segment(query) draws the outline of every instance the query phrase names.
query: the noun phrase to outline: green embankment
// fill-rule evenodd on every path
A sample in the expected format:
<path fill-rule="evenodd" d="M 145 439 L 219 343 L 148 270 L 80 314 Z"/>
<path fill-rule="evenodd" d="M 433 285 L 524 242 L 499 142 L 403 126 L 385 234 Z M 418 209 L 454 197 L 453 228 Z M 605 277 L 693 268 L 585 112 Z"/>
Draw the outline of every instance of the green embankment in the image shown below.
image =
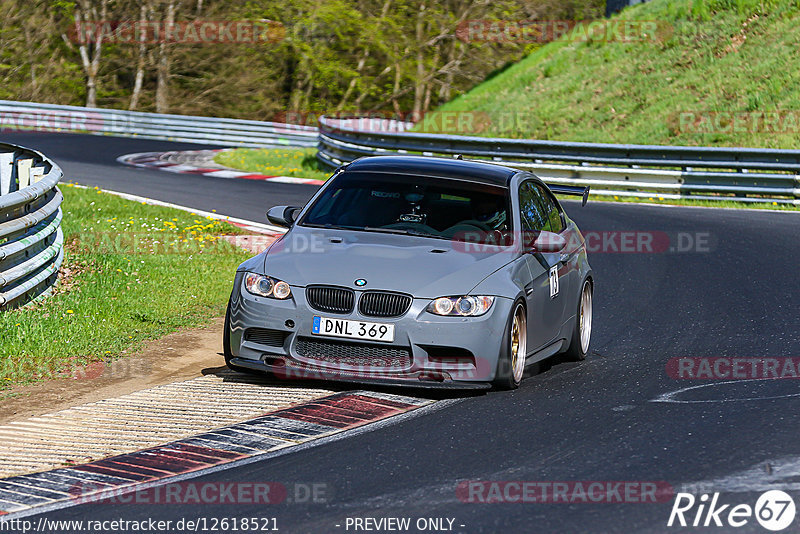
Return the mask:
<path fill-rule="evenodd" d="M 586 40 L 577 35 L 547 44 L 494 77 L 436 110 L 445 114 L 467 113 L 475 115 L 457 125 L 458 121 L 431 120 L 423 129 L 473 135 L 573 141 L 714 146 L 718 145 L 800 149 L 800 2 L 783 0 L 656 0 L 626 9 L 612 23 L 621 18 L 640 22 L 631 26 L 644 30 L 640 38 L 633 32 L 611 33 L 611 38 Z M 646 22 L 655 22 L 655 31 L 649 31 Z"/>

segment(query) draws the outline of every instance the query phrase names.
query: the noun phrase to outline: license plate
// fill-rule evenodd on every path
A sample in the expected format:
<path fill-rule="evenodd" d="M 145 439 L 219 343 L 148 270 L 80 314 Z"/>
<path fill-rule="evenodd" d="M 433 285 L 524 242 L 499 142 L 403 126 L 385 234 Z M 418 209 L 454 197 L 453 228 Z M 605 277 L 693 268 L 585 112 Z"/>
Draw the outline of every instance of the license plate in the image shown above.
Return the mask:
<path fill-rule="evenodd" d="M 376 341 L 392 342 L 394 339 L 394 324 L 377 323 L 331 318 L 318 316 L 314 316 L 312 327 L 312 334 Z"/>

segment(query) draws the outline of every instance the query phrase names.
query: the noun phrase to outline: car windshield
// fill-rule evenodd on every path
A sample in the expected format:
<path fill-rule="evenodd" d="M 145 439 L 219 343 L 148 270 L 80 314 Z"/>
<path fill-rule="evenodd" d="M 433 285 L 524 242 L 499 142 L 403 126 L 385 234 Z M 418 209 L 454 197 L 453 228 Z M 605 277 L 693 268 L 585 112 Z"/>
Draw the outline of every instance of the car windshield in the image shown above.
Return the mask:
<path fill-rule="evenodd" d="M 507 188 L 460 180 L 380 173 L 344 173 L 315 201 L 299 224 L 303 226 L 334 228 L 413 235 L 463 241 L 484 241 L 488 238 L 499 243 L 505 241 L 512 231 Z"/>

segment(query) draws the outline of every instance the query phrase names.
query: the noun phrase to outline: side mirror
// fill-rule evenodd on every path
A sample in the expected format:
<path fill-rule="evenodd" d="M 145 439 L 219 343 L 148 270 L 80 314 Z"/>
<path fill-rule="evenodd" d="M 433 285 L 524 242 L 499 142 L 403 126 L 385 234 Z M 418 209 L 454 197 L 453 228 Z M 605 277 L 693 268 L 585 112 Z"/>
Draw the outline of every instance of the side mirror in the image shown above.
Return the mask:
<path fill-rule="evenodd" d="M 300 208 L 292 206 L 276 206 L 269 209 L 266 214 L 269 222 L 277 226 L 285 228 L 289 228 L 295 223 L 294 216 L 296 211 L 300 209 Z"/>
<path fill-rule="evenodd" d="M 566 246 L 566 240 L 561 235 L 547 231 L 541 231 L 538 236 L 532 247 L 532 252 L 549 253 L 557 253 L 562 251 Z"/>

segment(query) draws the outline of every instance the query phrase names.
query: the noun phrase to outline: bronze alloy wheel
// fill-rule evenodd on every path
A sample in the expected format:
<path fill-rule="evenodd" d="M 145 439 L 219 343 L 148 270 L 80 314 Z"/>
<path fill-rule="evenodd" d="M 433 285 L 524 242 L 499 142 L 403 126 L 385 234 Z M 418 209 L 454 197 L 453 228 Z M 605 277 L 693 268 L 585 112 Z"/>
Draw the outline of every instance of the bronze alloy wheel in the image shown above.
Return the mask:
<path fill-rule="evenodd" d="M 511 346 L 511 369 L 513 382 L 517 384 L 521 382 L 525 367 L 525 362 L 527 346 L 527 325 L 525 309 L 521 303 L 516 306 L 511 326 L 510 338 Z"/>

